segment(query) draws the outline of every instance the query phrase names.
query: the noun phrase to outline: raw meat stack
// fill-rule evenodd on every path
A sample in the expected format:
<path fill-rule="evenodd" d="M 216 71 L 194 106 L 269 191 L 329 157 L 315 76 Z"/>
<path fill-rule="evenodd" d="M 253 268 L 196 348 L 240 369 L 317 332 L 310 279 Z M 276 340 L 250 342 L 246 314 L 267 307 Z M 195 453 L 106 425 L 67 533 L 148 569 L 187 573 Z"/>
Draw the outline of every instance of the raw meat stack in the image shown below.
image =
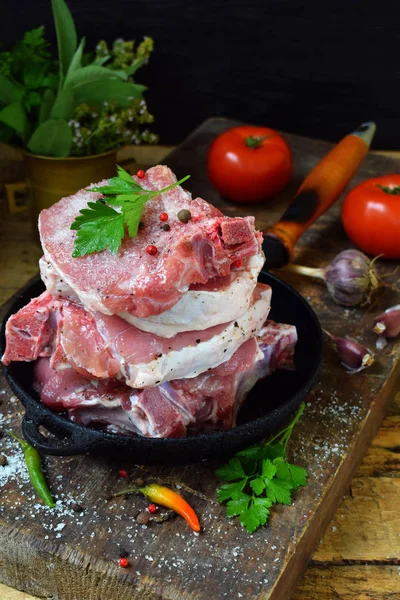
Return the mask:
<path fill-rule="evenodd" d="M 9 319 L 6 332 L 7 344 L 3 362 L 35 360 L 35 384 L 43 402 L 54 410 L 67 411 L 72 420 L 85 424 L 98 424 L 109 431 L 126 434 L 136 433 L 151 437 L 177 437 L 186 435 L 188 430 L 234 427 L 238 410 L 255 382 L 278 368 L 292 368 L 296 331 L 294 327 L 267 321 L 271 298 L 271 288 L 256 281 L 265 260 L 261 249 L 262 235 L 254 229 L 254 218 L 228 218 L 201 198 L 191 199 L 190 193 L 176 186 L 146 203 L 137 237 L 125 239 L 115 256 L 108 250 L 77 258 L 72 257 L 75 234 L 69 227 L 82 208 L 101 198 L 101 194 L 82 190 L 73 196 L 63 199 L 40 215 L 39 226 L 44 255 L 39 264 L 46 291 Z M 177 181 L 168 167 L 158 166 L 148 170 L 144 179 L 137 180 L 143 188 L 154 191 L 164 188 Z M 167 222 L 159 220 L 162 213 L 168 214 Z"/>

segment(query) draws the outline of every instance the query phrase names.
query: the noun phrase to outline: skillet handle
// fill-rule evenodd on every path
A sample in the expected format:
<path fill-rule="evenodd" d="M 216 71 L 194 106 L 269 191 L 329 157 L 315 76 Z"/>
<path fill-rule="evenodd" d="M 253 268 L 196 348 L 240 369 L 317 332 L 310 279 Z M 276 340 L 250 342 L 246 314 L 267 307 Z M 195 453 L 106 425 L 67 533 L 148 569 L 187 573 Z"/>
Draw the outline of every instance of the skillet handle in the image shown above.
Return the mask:
<path fill-rule="evenodd" d="M 311 224 L 331 206 L 344 190 L 358 169 L 368 150 L 375 133 L 376 125 L 372 122 L 366 122 L 361 125 L 352 133 L 343 138 L 312 170 L 300 186 L 291 204 L 278 222 L 270 229 L 264 232 L 265 237 L 263 246 L 268 261 L 269 254 L 271 253 L 270 261 L 276 253 L 276 264 L 267 264 L 267 268 L 280 267 L 291 260 L 294 246 L 299 237 L 309 228 Z"/>
<path fill-rule="evenodd" d="M 86 452 L 96 446 L 100 439 L 101 433 L 94 430 L 77 429 L 75 424 L 66 420 L 62 416 L 50 417 L 38 410 L 33 406 L 26 407 L 26 412 L 22 421 L 22 429 L 25 439 L 40 452 L 57 456 L 81 454 Z M 45 436 L 40 432 L 39 427 L 44 428 L 53 435 Z"/>

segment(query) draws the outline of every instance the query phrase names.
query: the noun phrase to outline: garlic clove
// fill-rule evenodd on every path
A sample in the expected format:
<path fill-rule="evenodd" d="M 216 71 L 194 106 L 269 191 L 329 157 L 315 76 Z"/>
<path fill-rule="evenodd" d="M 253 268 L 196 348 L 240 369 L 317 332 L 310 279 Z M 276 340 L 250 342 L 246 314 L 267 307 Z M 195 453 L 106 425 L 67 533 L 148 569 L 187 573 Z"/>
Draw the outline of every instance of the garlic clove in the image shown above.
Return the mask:
<path fill-rule="evenodd" d="M 396 305 L 391 307 L 384 311 L 384 312 L 374 319 L 373 326 L 373 330 L 380 335 L 382 335 L 386 338 L 391 338 L 395 337 L 400 334 L 400 305 Z"/>
<path fill-rule="evenodd" d="M 374 361 L 374 356 L 370 350 L 351 338 L 343 338 L 335 336 L 327 331 L 324 330 L 333 343 L 333 345 L 339 357 L 341 363 L 349 373 L 356 373 L 372 365 Z"/>

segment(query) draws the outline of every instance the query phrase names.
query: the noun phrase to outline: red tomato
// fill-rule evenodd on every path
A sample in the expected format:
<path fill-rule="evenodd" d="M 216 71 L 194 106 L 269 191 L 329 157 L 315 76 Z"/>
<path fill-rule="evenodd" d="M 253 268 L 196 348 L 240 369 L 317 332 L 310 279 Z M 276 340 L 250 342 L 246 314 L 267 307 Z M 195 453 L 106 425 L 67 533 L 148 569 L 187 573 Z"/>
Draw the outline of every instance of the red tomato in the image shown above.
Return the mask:
<path fill-rule="evenodd" d="M 292 155 L 288 144 L 278 132 L 270 128 L 251 126 L 239 126 L 224 132 L 215 139 L 210 149 L 208 157 L 208 171 L 209 179 L 222 196 L 230 200 L 243 203 L 260 202 L 272 197 L 284 189 L 290 181 L 292 174 Z"/>
<path fill-rule="evenodd" d="M 383 254 L 385 258 L 400 258 L 400 174 L 391 174 L 366 180 L 351 190 L 346 197 L 342 209 L 342 220 L 346 233 L 355 244 L 367 253 L 375 256 Z"/>

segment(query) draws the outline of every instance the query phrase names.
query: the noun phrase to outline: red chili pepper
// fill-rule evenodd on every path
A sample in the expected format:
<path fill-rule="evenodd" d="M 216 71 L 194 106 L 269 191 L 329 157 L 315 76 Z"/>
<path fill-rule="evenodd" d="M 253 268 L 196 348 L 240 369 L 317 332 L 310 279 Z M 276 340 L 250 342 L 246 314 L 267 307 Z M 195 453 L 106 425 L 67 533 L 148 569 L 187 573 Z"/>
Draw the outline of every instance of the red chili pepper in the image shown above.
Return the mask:
<path fill-rule="evenodd" d="M 123 568 L 127 568 L 129 566 L 129 562 L 127 558 L 120 558 L 119 561 L 119 565 Z"/>
<path fill-rule="evenodd" d="M 243 264 L 243 262 L 241 258 L 238 259 L 233 262 L 233 267 L 238 268 L 240 268 Z"/>
<path fill-rule="evenodd" d="M 162 212 L 164 213 L 161 213 L 159 217 L 160 221 L 163 221 L 164 222 L 168 220 L 168 218 L 169 218 L 167 213 L 166 212 Z"/>
<path fill-rule="evenodd" d="M 154 514 L 157 510 L 157 508 L 155 504 L 153 503 L 149 505 L 147 509 L 149 513 Z"/>
<path fill-rule="evenodd" d="M 128 473 L 125 469 L 121 469 L 120 471 L 119 469 L 119 476 L 123 478 L 128 478 Z"/>
<path fill-rule="evenodd" d="M 154 245 L 148 245 L 146 248 L 146 252 L 150 255 L 156 255 L 158 251 L 157 247 Z"/>
<path fill-rule="evenodd" d="M 137 171 L 136 176 L 141 179 L 143 179 L 145 177 L 145 173 L 144 170 L 141 169 Z"/>
<path fill-rule="evenodd" d="M 200 524 L 197 515 L 193 509 L 184 498 L 169 488 L 153 483 L 139 489 L 147 498 L 153 502 L 171 509 L 184 518 L 194 531 L 199 532 L 200 530 Z"/>

